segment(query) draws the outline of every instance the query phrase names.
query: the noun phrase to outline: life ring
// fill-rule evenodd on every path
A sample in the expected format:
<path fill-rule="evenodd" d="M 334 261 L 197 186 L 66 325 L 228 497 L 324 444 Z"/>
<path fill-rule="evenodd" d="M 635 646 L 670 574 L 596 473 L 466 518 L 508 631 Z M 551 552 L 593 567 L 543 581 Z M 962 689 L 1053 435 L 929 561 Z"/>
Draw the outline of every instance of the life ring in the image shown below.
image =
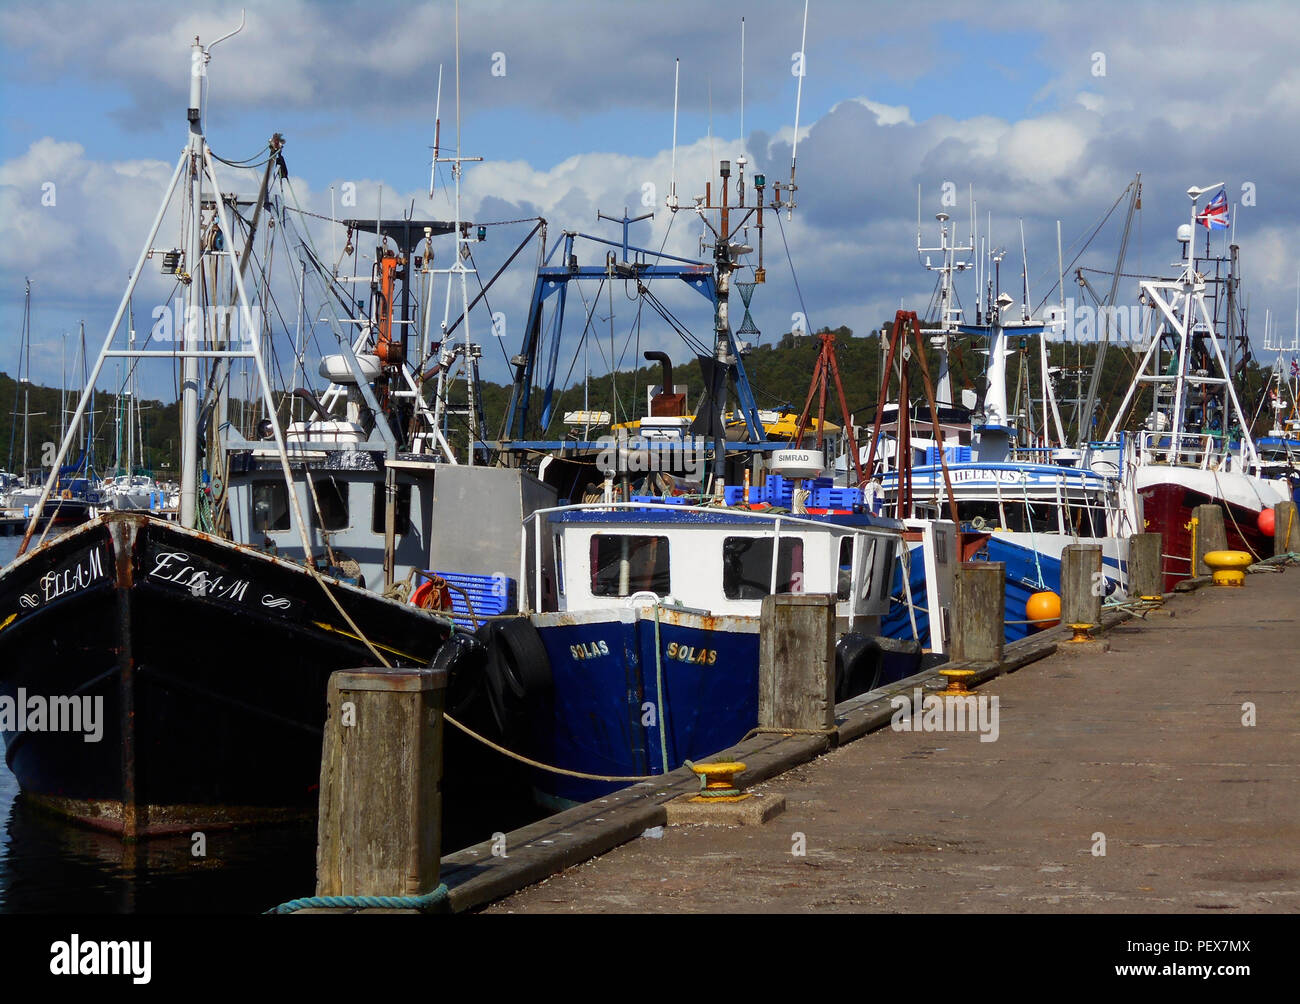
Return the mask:
<path fill-rule="evenodd" d="M 979 515 L 977 515 L 972 519 L 970 524 L 973 530 L 978 531 L 983 531 L 987 524 L 985 518 Z"/>
<path fill-rule="evenodd" d="M 452 611 L 452 598 L 451 591 L 445 580 L 437 576 L 426 580 L 419 585 L 411 595 L 410 603 L 420 609 L 435 611 Z"/>

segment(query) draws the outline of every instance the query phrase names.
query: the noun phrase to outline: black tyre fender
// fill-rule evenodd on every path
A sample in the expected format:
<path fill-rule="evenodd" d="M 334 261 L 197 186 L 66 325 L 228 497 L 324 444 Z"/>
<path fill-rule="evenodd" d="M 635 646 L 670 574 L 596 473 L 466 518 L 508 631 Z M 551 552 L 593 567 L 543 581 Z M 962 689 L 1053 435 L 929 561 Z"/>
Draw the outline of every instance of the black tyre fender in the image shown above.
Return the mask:
<path fill-rule="evenodd" d="M 874 689 L 879 686 L 883 667 L 882 651 L 877 639 L 872 636 L 856 632 L 849 632 L 842 636 L 836 644 L 836 702 L 842 701 Z"/>
<path fill-rule="evenodd" d="M 489 649 L 483 641 L 471 634 L 455 631 L 439 648 L 430 664 L 430 669 L 447 671 L 447 710 L 456 715 L 484 688 L 486 670 L 489 659 Z"/>
<path fill-rule="evenodd" d="M 485 671 L 488 695 L 494 717 L 503 737 L 522 741 L 528 713 L 552 695 L 553 681 L 548 655 L 538 633 L 526 618 L 513 618 L 504 620 L 490 621 L 478 630 L 478 637 L 487 644 L 488 656 Z"/>

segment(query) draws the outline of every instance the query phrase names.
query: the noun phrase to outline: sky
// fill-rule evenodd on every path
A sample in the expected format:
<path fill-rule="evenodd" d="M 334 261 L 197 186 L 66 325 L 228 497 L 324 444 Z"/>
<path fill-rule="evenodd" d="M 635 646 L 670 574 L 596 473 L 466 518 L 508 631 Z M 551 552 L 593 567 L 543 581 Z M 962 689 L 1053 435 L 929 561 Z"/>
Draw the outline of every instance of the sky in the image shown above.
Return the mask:
<path fill-rule="evenodd" d="M 979 4 L 810 0 L 799 111 L 798 208 L 765 231 L 766 284 L 756 289 L 752 312 L 763 342 L 778 339 L 802 313 L 812 328 L 843 325 L 865 335 L 902 306 L 925 313 L 935 282 L 916 254 L 918 185 L 925 244 L 936 240 L 935 212 L 948 211 L 964 241 L 976 201 L 978 240 L 1008 249 L 1002 284 L 1018 294 L 1023 222 L 1032 304 L 1056 297 L 1058 220 L 1068 263 L 1139 171 L 1143 188 L 1123 270 L 1167 275 L 1179 252 L 1173 234 L 1189 217 L 1188 187 L 1223 182 L 1234 218 L 1253 341 L 1264 362 L 1266 309 L 1286 344 L 1294 337 L 1300 214 L 1300 2 L 994 2 Z M 461 212 L 477 224 L 544 216 L 551 244 L 565 230 L 618 237 L 596 214 L 656 214 L 630 231 L 635 244 L 696 258 L 702 226 L 690 211 L 673 215 L 663 205 L 673 174 L 674 60 L 681 60 L 675 179 L 682 202 L 701 192 L 716 160 L 743 156 L 771 181 L 789 181 L 803 10 L 797 0 L 702 5 L 681 0 L 464 0 L 460 13 L 459 136 L 464 157 Z M 184 142 L 193 36 L 208 44 L 240 23 L 240 3 L 57 0 L 0 7 L 0 371 L 17 373 L 26 277 L 31 279 L 32 379 L 54 385 L 72 368 L 82 320 L 94 361 Z M 429 199 L 429 164 L 441 66 L 441 150 L 454 152 L 457 136 L 455 3 L 247 2 L 244 30 L 214 47 L 207 71 L 205 131 L 214 153 L 231 161 L 252 157 L 279 131 L 294 193 L 302 207 L 321 216 L 383 214 L 452 217 L 448 168 Z M 641 317 L 622 288 L 602 305 L 571 301 L 559 369 L 606 371 L 610 352 L 630 365 L 632 344 L 686 358 L 690 349 L 659 320 Z M 484 343 L 483 377 L 500 382 L 520 344 L 537 257 L 531 246 L 491 290 L 487 303 L 503 319 L 494 331 L 485 308 L 472 316 L 471 335 Z M 369 270 L 373 239 L 341 259 L 344 231 L 310 216 L 311 239 L 346 274 Z M 533 225 L 493 226 L 474 258 L 485 282 Z M 711 320 L 705 301 L 684 288 L 658 291 L 686 327 L 706 339 Z M 1120 241 L 1122 204 L 1088 246 L 1077 264 L 1112 269 Z M 148 261 L 133 301 L 139 331 L 172 290 Z M 272 265 L 280 311 L 295 328 L 294 264 L 286 254 Z M 219 165 L 222 190 L 253 194 L 259 175 Z M 146 374 L 146 391 L 173 398 L 173 378 L 155 367 Z M 169 210 L 156 247 L 176 246 L 180 215 Z M 587 311 L 602 336 L 574 356 Z M 968 317 L 977 291 L 968 272 L 957 287 Z M 434 287 L 435 327 L 443 314 L 445 277 Z M 1139 291 L 1131 279 L 1120 286 L 1119 303 L 1134 303 Z M 309 295 L 303 314 L 318 319 L 328 307 Z M 582 245 L 584 263 L 604 261 L 603 248 Z M 356 209 L 339 207 L 344 190 L 356 192 Z M 112 362 L 99 386 L 113 386 Z"/>

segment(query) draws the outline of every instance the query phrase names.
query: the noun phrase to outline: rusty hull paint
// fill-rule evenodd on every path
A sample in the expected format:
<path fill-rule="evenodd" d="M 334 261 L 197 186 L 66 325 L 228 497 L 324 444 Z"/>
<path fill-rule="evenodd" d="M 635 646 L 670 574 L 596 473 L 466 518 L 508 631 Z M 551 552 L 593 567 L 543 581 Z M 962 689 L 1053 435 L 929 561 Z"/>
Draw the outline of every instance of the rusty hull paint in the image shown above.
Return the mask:
<path fill-rule="evenodd" d="M 128 806 L 121 801 L 71 798 L 24 793 L 24 801 L 43 811 L 61 818 L 68 818 L 89 829 L 114 835 L 126 842 L 143 838 L 192 834 L 196 831 L 226 830 L 248 825 L 262 825 L 304 821 L 315 817 L 315 810 L 275 808 L 251 806 L 171 805 L 149 805 L 145 814 L 133 810 L 134 819 L 128 819 Z"/>

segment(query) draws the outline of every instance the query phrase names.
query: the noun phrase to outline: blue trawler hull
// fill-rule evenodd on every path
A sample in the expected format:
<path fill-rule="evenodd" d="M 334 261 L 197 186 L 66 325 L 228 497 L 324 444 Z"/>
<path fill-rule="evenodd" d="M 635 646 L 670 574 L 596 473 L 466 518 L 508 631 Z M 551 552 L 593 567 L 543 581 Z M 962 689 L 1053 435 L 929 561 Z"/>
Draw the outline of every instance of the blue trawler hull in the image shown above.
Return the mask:
<path fill-rule="evenodd" d="M 1026 637 L 1038 629 L 1027 623 L 1026 604 L 1032 595 L 1041 591 L 1061 592 L 1061 559 L 1013 539 L 1024 535 L 993 533 L 987 535 L 968 560 L 1002 562 L 1005 566 L 1005 641 L 1009 643 Z M 924 648 L 932 648 L 924 566 L 919 544 L 913 547 L 908 582 L 911 592 L 917 637 Z M 901 562 L 895 570 L 891 586 L 891 604 L 889 614 L 882 619 L 882 634 L 889 638 L 908 639 L 913 637 L 903 580 L 904 572 Z M 1119 555 L 1103 552 L 1103 580 L 1101 586 L 1107 598 L 1123 590 L 1126 579 Z M 1038 544 L 1045 545 L 1050 541 L 1039 534 Z M 1053 536 L 1053 543 L 1063 543 L 1065 539 Z"/>
<path fill-rule="evenodd" d="M 685 760 L 703 759 L 739 741 L 757 723 L 759 626 L 757 618 L 713 615 L 666 606 L 658 607 L 658 624 L 653 603 L 634 608 L 534 615 L 533 623 L 547 652 L 553 680 L 554 714 L 534 723 L 532 740 L 542 762 L 584 773 L 628 778 L 654 775 L 678 768 Z M 592 781 L 537 771 L 535 786 L 542 802 L 555 806 L 588 801 L 625 786 L 627 782 Z"/>

